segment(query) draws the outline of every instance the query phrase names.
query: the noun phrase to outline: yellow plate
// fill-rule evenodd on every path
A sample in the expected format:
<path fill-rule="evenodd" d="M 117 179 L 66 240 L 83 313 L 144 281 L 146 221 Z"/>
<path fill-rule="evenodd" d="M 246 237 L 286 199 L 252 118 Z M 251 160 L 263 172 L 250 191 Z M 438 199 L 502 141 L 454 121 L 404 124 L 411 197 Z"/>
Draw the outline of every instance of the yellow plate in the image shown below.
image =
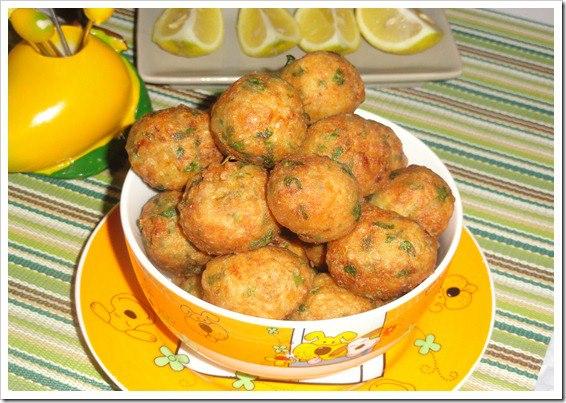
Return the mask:
<path fill-rule="evenodd" d="M 364 382 L 317 383 L 300 383 L 267 381 L 236 373 L 220 375 L 222 371 L 190 370 L 198 366 L 197 359 L 184 349 L 179 350 L 181 343 L 159 320 L 144 297 L 132 271 L 121 227 L 118 208 L 114 208 L 98 225 L 84 249 L 77 274 L 75 288 L 75 301 L 81 329 L 89 348 L 103 370 L 120 389 L 133 391 L 150 390 L 162 391 L 181 390 L 204 391 L 252 390 L 261 391 L 315 391 L 356 390 L 365 391 L 392 390 L 443 391 L 456 389 L 464 382 L 483 353 L 493 327 L 494 307 L 493 288 L 487 265 L 472 235 L 464 229 L 458 249 L 448 269 L 442 288 L 408 337 L 389 350 L 379 361 L 381 376 Z M 203 372 L 220 374 L 207 375 Z"/>

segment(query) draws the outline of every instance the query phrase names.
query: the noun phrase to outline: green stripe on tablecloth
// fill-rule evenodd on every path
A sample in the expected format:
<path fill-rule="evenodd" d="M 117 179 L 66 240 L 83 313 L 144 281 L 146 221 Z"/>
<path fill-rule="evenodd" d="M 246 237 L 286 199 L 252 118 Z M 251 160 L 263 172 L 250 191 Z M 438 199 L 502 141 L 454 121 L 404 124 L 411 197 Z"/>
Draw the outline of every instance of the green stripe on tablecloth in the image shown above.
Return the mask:
<path fill-rule="evenodd" d="M 510 390 L 514 391 L 525 390 L 530 390 L 527 388 L 512 382 L 499 378 L 493 376 L 481 370 L 474 371 L 474 377 L 475 377 L 481 380 L 486 381 L 490 383 L 495 386 L 495 390 Z M 466 390 L 466 385 L 461 389 Z M 489 388 L 484 390 L 494 390 L 490 388 Z"/>
<path fill-rule="evenodd" d="M 51 390 L 45 386 L 31 380 L 21 375 L 16 375 L 15 373 L 9 372 L 8 375 L 8 382 L 10 390 L 21 391 L 46 391 Z"/>
<path fill-rule="evenodd" d="M 553 248 L 553 242 L 551 239 L 547 239 L 531 235 L 525 232 L 520 232 L 510 228 L 511 227 L 504 227 L 496 224 L 492 222 L 478 219 L 470 215 L 465 215 L 465 219 L 476 223 L 491 227 L 494 229 L 509 233 L 511 235 L 518 235 L 516 236 L 527 238 L 531 240 L 540 242 L 545 244 Z"/>
<path fill-rule="evenodd" d="M 483 237 L 482 234 L 474 234 L 481 247 L 487 250 L 493 251 L 505 256 L 509 256 L 510 255 L 518 259 L 539 265 L 544 267 L 551 268 L 553 267 L 553 258 L 532 253 L 532 252 L 522 250 L 511 245 L 506 245 L 499 242 L 495 241 L 489 237 Z"/>
<path fill-rule="evenodd" d="M 470 68 L 481 68 L 481 72 L 486 74 L 493 82 L 497 82 L 499 86 L 517 92 L 521 91 L 521 95 L 536 99 L 541 98 L 546 99 L 553 96 L 552 76 L 546 77 L 529 74 L 524 71 L 511 66 L 500 64 L 494 65 L 485 59 L 477 57 L 471 54 L 467 54 L 463 57 L 467 60 L 466 68 L 463 72 L 465 77 Z M 509 84 L 515 84 L 512 88 Z"/>
<path fill-rule="evenodd" d="M 455 116 L 464 116 L 470 119 L 481 120 L 488 119 L 504 129 L 513 130 L 518 130 L 524 133 L 527 138 L 532 138 L 538 142 L 546 140 L 547 143 L 552 141 L 552 128 L 548 125 L 543 125 L 525 115 L 526 110 L 520 111 L 523 113 L 512 113 L 508 110 L 493 110 L 477 104 L 473 104 L 470 100 L 477 97 L 472 97 L 467 101 L 463 98 L 470 93 L 464 92 L 456 94 L 448 94 L 444 88 L 434 85 L 430 85 L 422 89 L 416 88 L 396 89 L 395 94 L 404 92 L 411 98 L 411 102 L 417 106 L 428 105 L 443 109 L 448 110 Z"/>
<path fill-rule="evenodd" d="M 51 389 L 55 390 L 66 391 L 66 390 L 73 391 L 78 391 L 79 389 L 58 381 L 51 378 L 38 373 L 21 366 L 8 362 L 8 371 L 17 375 L 23 376 Z"/>
<path fill-rule="evenodd" d="M 465 221 L 488 258 L 494 281 L 497 307 L 491 345 L 495 343 L 525 356 L 538 358 L 526 367 L 504 357 L 494 360 L 485 355 L 462 389 L 532 390 L 553 326 L 553 241 L 554 179 L 553 28 L 486 10 L 454 9 L 446 12 L 461 51 L 464 75 L 455 80 L 425 83 L 416 89 L 384 89 L 368 86 L 366 100 L 362 107 L 404 126 L 431 147 L 451 170 L 459 186 L 465 209 Z M 96 222 L 118 201 L 123 172 L 104 172 L 85 180 L 62 181 L 35 175 L 9 174 L 9 252 L 8 273 L 10 281 L 9 326 L 9 366 L 8 382 L 10 390 L 35 390 L 110 389 L 88 358 L 76 334 L 75 324 L 67 314 L 71 305 L 71 279 L 81 250 Z M 210 107 L 211 99 L 225 87 L 215 86 L 199 89 L 179 89 L 149 84 L 148 88 L 154 108 L 160 109 L 181 103 L 191 106 Z M 124 36 L 129 45 L 133 45 L 133 11 L 117 9 L 105 26 Z M 125 55 L 131 59 L 136 52 L 130 48 Z M 49 295 L 58 296 L 56 301 L 49 301 Z"/>
<path fill-rule="evenodd" d="M 25 244 L 43 252 L 49 253 L 60 258 L 72 261 L 76 261 L 77 257 L 75 252 L 56 246 L 54 243 L 50 243 L 49 240 L 44 237 L 39 238 L 34 234 L 27 231 L 23 228 L 17 228 L 13 225 L 9 230 L 8 236 L 12 240 L 22 244 Z"/>
<path fill-rule="evenodd" d="M 526 371 L 520 370 L 516 368 L 506 364 L 502 364 L 502 363 L 485 358 L 481 358 L 481 362 L 487 363 L 493 366 L 510 371 L 529 378 L 536 379 L 537 379 L 537 376 L 533 374 Z"/>
<path fill-rule="evenodd" d="M 523 94 L 538 100 L 550 103 L 553 102 L 553 88 L 532 82 L 525 82 L 524 77 L 518 76 L 513 77 L 508 76 L 504 79 L 499 79 L 498 74 L 500 69 L 488 68 L 485 63 L 473 63 L 473 60 L 467 59 L 469 63 L 465 65 L 463 72 L 463 76 L 467 79 L 481 83 L 490 86 L 497 86 L 512 93 Z"/>
<path fill-rule="evenodd" d="M 35 176 L 24 174 L 10 174 L 9 177 L 10 182 L 19 185 L 28 189 L 33 189 L 47 196 L 63 199 L 76 205 L 81 207 L 86 210 L 100 212 L 101 211 L 109 211 L 110 207 L 99 197 L 94 198 L 68 189 L 64 186 L 59 186 L 54 183 L 41 181 Z"/>
<path fill-rule="evenodd" d="M 525 47 L 518 44 L 512 44 L 497 40 L 492 37 L 486 36 L 486 33 L 481 34 L 473 33 L 464 26 L 453 24 L 452 29 L 453 35 L 455 39 L 459 44 L 466 45 L 481 49 L 487 51 L 505 55 L 510 58 L 524 62 L 528 62 L 544 66 L 551 66 L 553 61 L 553 55 L 548 53 Z"/>
<path fill-rule="evenodd" d="M 496 321 L 494 325 L 495 328 L 515 334 L 537 342 L 541 342 L 547 344 L 550 342 L 550 338 L 533 332 L 510 325 Z"/>
<path fill-rule="evenodd" d="M 532 200 L 527 199 L 521 196 L 518 196 L 505 193 L 495 189 L 484 186 L 459 178 L 457 181 L 458 185 L 464 185 L 468 186 L 472 188 L 476 191 L 487 192 L 491 193 L 489 196 L 495 195 L 500 196 L 508 201 L 513 201 L 518 202 L 525 205 L 534 206 L 550 210 L 552 214 L 552 207 L 547 204 L 540 203 Z M 462 187 L 459 186 L 461 193 L 465 193 L 462 191 Z M 552 235 L 552 230 L 548 233 Z"/>
<path fill-rule="evenodd" d="M 14 201 L 10 201 L 9 204 L 10 205 L 26 210 L 33 213 L 41 215 L 49 219 L 51 219 L 57 222 L 63 223 L 68 225 L 75 226 L 79 228 L 87 230 L 91 230 L 91 227 L 54 215 L 43 211 L 39 209 L 36 209 Z"/>
<path fill-rule="evenodd" d="M 443 133 L 452 135 L 487 148 L 496 147 L 507 151 L 512 155 L 519 152 L 509 145 L 521 146 L 523 154 L 527 151 L 535 152 L 540 155 L 541 151 L 532 147 L 542 147 L 546 150 L 551 149 L 552 142 L 546 138 L 526 137 L 521 137 L 521 131 L 514 128 L 504 127 L 495 123 L 486 122 L 485 119 L 477 118 L 473 119 L 466 113 L 456 113 L 432 107 L 425 102 L 417 102 L 406 97 L 399 97 L 394 89 L 378 91 L 368 90 L 366 103 L 375 106 L 378 112 L 382 110 L 394 112 L 401 116 L 414 120 L 418 119 L 419 124 L 430 131 L 439 130 Z M 525 154 L 528 158 L 532 160 L 532 155 Z M 465 121 L 465 125 L 461 125 L 461 121 Z M 485 131 L 489 129 L 489 134 Z M 552 158 L 547 161 L 552 162 Z"/>
<path fill-rule="evenodd" d="M 472 224 L 468 224 L 468 228 L 476 235 L 496 241 L 511 246 L 521 249 L 525 251 L 531 252 L 545 256 L 553 257 L 554 255 L 553 251 L 516 240 L 501 236 L 494 233 L 488 232 L 478 228 Z"/>
<path fill-rule="evenodd" d="M 8 353 L 23 359 L 27 360 L 36 364 L 40 366 L 45 367 L 65 375 L 68 376 L 72 376 L 76 377 L 80 381 L 88 383 L 101 389 L 106 389 L 111 390 L 107 384 L 96 381 L 88 377 L 80 375 L 68 370 L 61 366 L 54 365 L 49 362 L 12 348 L 9 348 Z"/>
<path fill-rule="evenodd" d="M 71 349 L 77 349 L 82 347 L 82 343 L 75 337 L 74 331 L 70 332 L 66 334 L 50 325 L 50 321 L 48 320 L 40 322 L 33 321 L 15 314 L 9 316 L 10 321 L 13 321 L 14 326 L 24 330 L 27 337 L 23 335 L 19 336 L 20 343 L 31 343 L 29 335 L 35 335 L 35 338 L 42 334 L 42 337 L 61 342 L 61 348 L 56 352 L 45 352 L 42 354 L 52 354 L 69 358 L 71 358 L 72 353 Z M 90 366 L 85 364 L 86 365 L 78 365 L 86 371 L 89 367 L 92 374 L 96 373 Z M 18 335 L 13 336 L 18 340 Z"/>
<path fill-rule="evenodd" d="M 72 276 L 58 271 L 51 268 L 13 254 L 9 256 L 8 261 L 9 263 L 13 263 L 20 266 L 29 268 L 34 270 L 39 273 L 41 273 L 54 278 L 65 281 L 71 281 Z"/>
<path fill-rule="evenodd" d="M 411 127 L 410 123 L 406 121 L 403 125 L 422 140 L 443 148 L 450 152 L 463 155 L 470 158 L 474 158 L 479 161 L 513 170 L 520 170 L 520 172 L 529 175 L 546 175 L 545 179 L 549 179 L 548 173 L 552 174 L 552 167 L 547 164 L 540 164 L 498 151 L 488 147 L 482 147 L 478 145 L 473 145 L 449 135 L 444 135 L 432 132 L 421 126 L 417 127 Z"/>
<path fill-rule="evenodd" d="M 465 212 L 471 215 L 481 217 L 490 220 L 496 219 L 496 223 L 507 227 L 511 227 L 546 238 L 548 240 L 552 241 L 553 233 L 551 229 L 544 230 L 540 224 L 541 223 L 546 226 L 550 227 L 554 224 L 548 217 L 541 214 L 537 214 L 529 210 L 529 216 L 520 221 L 514 223 L 513 219 L 520 213 L 512 212 L 506 216 L 497 213 L 505 211 L 497 200 L 489 199 L 493 204 L 492 209 L 486 207 L 480 208 L 472 206 L 472 202 L 478 202 L 486 199 L 486 197 L 482 197 L 471 192 L 463 191 L 461 193 L 468 201 L 464 202 Z M 539 228 L 536 227 L 536 218 L 540 219 L 539 224 Z M 548 242 L 550 245 L 552 248 L 552 242 Z"/>
<path fill-rule="evenodd" d="M 541 357 L 543 357 L 546 351 L 546 345 L 515 334 L 509 333 L 499 329 L 493 329 L 492 334 L 493 340 L 510 346 L 518 349 L 522 351 L 525 351 L 536 354 Z"/>
<path fill-rule="evenodd" d="M 547 285 L 538 281 L 534 281 L 524 277 L 499 270 L 492 268 L 491 270 L 493 273 L 501 275 L 527 284 L 537 286 L 544 289 L 549 290 L 553 290 L 553 287 L 551 285 Z"/>
<path fill-rule="evenodd" d="M 437 153 L 440 157 L 471 171 L 477 170 L 483 174 L 487 174 L 494 178 L 498 177 L 512 183 L 516 183 L 540 191 L 551 193 L 553 190 L 553 181 L 537 178 L 523 172 L 521 172 L 522 168 L 516 166 L 512 171 L 507 169 L 504 163 L 492 164 L 488 161 L 483 160 L 474 155 L 465 153 L 458 150 L 449 148 L 436 143 L 425 141 L 425 143 Z"/>
<path fill-rule="evenodd" d="M 553 43 L 553 29 L 548 27 L 530 23 L 532 24 L 517 23 L 516 19 L 509 23 L 511 20 L 505 17 L 481 10 L 461 9 L 447 9 L 447 13 L 450 23 L 463 25 L 475 30 L 495 36 L 496 33 L 503 40 L 510 38 L 524 44 L 532 44 L 538 47 L 544 47 L 552 49 Z"/>
<path fill-rule="evenodd" d="M 549 314 L 546 314 L 535 311 L 535 310 L 513 304 L 500 300 L 497 301 L 497 306 L 504 309 L 518 313 L 524 320 L 530 320 L 526 318 L 533 318 L 542 322 L 549 323 L 553 323 L 553 316 Z M 553 329 L 553 325 L 546 325 L 542 324 L 549 329 Z"/>
<path fill-rule="evenodd" d="M 497 15 L 501 16 L 502 18 L 512 22 L 520 21 L 524 23 L 531 28 L 538 29 L 542 26 L 543 28 L 546 27 L 546 29 L 552 31 L 553 29 L 553 25 L 546 22 L 538 21 L 534 22 L 531 20 L 521 16 L 515 15 L 511 16 L 497 9 L 489 9 L 489 12 L 494 20 L 496 19 Z"/>
<path fill-rule="evenodd" d="M 552 305 L 553 300 L 552 297 L 547 297 L 538 293 L 532 292 L 526 289 L 521 288 L 517 288 L 501 284 L 498 284 L 498 288 L 502 290 L 503 292 L 507 292 L 513 294 L 518 297 L 518 300 L 525 299 L 539 302 L 540 303 L 545 306 Z"/>
<path fill-rule="evenodd" d="M 63 317 L 59 315 L 53 313 L 47 310 L 36 307 L 27 303 L 22 302 L 13 298 L 8 298 L 8 302 L 28 310 L 34 313 L 40 314 L 65 324 L 71 324 L 75 323 L 71 320 Z"/>
<path fill-rule="evenodd" d="M 497 110 L 532 120 L 542 122 L 547 125 L 552 126 L 553 122 L 553 111 L 541 109 L 530 105 L 526 105 L 513 100 L 476 90 L 463 85 L 457 81 L 440 81 L 433 84 L 427 83 L 423 87 L 430 91 L 435 91 L 454 98 L 459 98 L 473 104 L 483 105 L 483 107 Z"/>
<path fill-rule="evenodd" d="M 49 260 L 57 264 L 63 265 L 70 268 L 74 268 L 75 264 L 41 252 L 18 244 L 13 242 L 9 242 L 8 245 L 10 247 L 15 248 L 23 252 L 27 252 L 43 259 Z"/>
<path fill-rule="evenodd" d="M 70 288 L 70 284 L 68 278 L 60 279 L 59 276 L 50 276 L 41 271 L 38 271 L 13 263 L 8 262 L 8 272 L 10 276 L 21 281 L 41 285 L 43 288 L 62 296 L 68 296 Z M 13 257 L 10 256 L 9 259 Z"/>
<path fill-rule="evenodd" d="M 465 119 L 461 123 L 456 119 L 447 117 L 443 114 L 427 113 L 430 111 L 418 111 L 401 98 L 392 99 L 389 95 L 384 101 L 369 97 L 374 94 L 368 94 L 368 104 L 364 105 L 364 109 L 374 112 L 382 116 L 407 126 L 413 125 L 427 132 L 437 133 L 446 138 L 455 137 L 463 141 L 472 142 L 486 150 L 496 148 L 498 152 L 521 159 L 534 160 L 545 165 L 552 165 L 553 161 L 551 150 L 551 145 L 543 145 L 539 143 L 528 144 L 524 141 L 514 143 L 507 134 L 497 133 L 496 129 L 477 126 L 472 130 L 474 125 Z M 531 174 L 529 170 L 523 167 L 505 164 L 496 160 L 483 157 L 483 161 L 488 161 L 492 164 Z M 448 146 L 442 146 L 448 151 L 466 156 L 472 159 L 476 159 L 474 155 Z"/>
<path fill-rule="evenodd" d="M 55 222 L 52 227 L 43 219 L 41 223 L 34 220 L 39 220 L 37 216 L 28 215 L 24 216 L 19 214 L 15 209 L 11 209 L 7 218 L 12 222 L 24 227 L 39 239 L 42 239 L 48 242 L 49 241 L 45 236 L 45 234 L 50 234 L 60 239 L 57 240 L 50 240 L 55 244 L 59 244 L 63 251 L 67 251 L 72 257 L 73 249 L 75 253 L 80 249 L 81 243 L 81 238 L 85 234 L 78 234 L 72 229 L 66 230 L 59 225 L 57 229 Z M 62 252 L 63 255 L 66 252 Z"/>
<path fill-rule="evenodd" d="M 102 200 L 108 203 L 113 204 L 117 203 L 118 199 L 101 192 L 96 192 L 81 186 L 74 184 L 73 181 L 63 181 L 53 178 L 41 175 L 34 175 L 29 175 L 34 177 L 38 180 L 53 184 L 90 197 Z"/>
<path fill-rule="evenodd" d="M 531 320 L 521 316 L 512 314 L 501 310 L 497 310 L 496 312 L 500 315 L 515 319 L 521 322 L 528 323 L 546 330 L 553 330 L 553 327 L 537 321 Z"/>

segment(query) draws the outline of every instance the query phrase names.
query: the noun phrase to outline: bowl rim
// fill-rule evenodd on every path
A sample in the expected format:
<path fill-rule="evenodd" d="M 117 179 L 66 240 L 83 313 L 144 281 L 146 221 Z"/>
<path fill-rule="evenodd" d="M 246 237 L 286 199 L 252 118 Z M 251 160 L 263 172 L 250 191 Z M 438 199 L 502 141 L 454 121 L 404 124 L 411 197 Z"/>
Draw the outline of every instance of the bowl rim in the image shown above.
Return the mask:
<path fill-rule="evenodd" d="M 344 327 L 343 322 L 367 321 L 378 316 L 386 317 L 386 313 L 404 304 L 423 292 L 439 279 L 451 261 L 459 244 L 463 227 L 463 210 L 460 193 L 452 175 L 441 159 L 421 140 L 404 128 L 369 111 L 361 110 L 356 110 L 355 113 L 366 119 L 370 119 L 389 126 L 396 133 L 403 132 L 413 138 L 415 142 L 429 149 L 437 160 L 449 174 L 449 178 L 443 178 L 450 187 L 455 199 L 453 214 L 455 221 L 454 236 L 443 259 L 439 262 L 433 273 L 412 290 L 400 297 L 388 303 L 373 309 L 358 314 L 335 318 L 318 320 L 292 320 L 264 318 L 237 312 L 212 304 L 189 293 L 173 283 L 168 277 L 161 273 L 149 259 L 136 241 L 133 231 L 129 224 L 127 209 L 122 207 L 129 205 L 129 192 L 123 191 L 130 188 L 131 182 L 140 177 L 130 168 L 123 183 L 120 198 L 120 219 L 127 244 L 132 251 L 144 271 L 177 296 L 213 313 L 234 320 L 266 327 L 289 328 L 310 328 L 314 325 L 322 327 Z"/>

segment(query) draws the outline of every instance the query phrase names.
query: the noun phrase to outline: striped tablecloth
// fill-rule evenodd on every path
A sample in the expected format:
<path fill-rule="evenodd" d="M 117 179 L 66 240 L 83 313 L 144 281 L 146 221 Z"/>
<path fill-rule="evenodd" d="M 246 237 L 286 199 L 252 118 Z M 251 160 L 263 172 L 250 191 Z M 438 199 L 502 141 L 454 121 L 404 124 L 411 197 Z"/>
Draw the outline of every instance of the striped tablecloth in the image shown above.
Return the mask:
<path fill-rule="evenodd" d="M 450 9 L 447 14 L 464 63 L 463 76 L 454 80 L 427 83 L 415 88 L 380 89 L 369 87 L 363 108 L 395 121 L 419 137 L 441 157 L 456 179 L 463 199 L 466 224 L 480 244 L 489 263 L 496 289 L 496 309 L 495 326 L 487 350 L 462 390 L 533 390 L 553 329 L 553 199 L 553 28 L 485 10 Z M 9 174 L 9 214 L 8 310 L 9 314 L 8 383 L 10 390 L 108 390 L 113 388 L 96 369 L 80 339 L 72 298 L 73 280 L 82 247 L 98 222 L 118 200 L 124 172 L 104 172 L 88 179 L 63 181 L 35 175 Z M 180 90 L 148 84 L 154 110 L 182 103 L 205 108 L 222 87 Z M 124 36 L 130 44 L 129 57 L 133 56 L 134 11 L 118 10 L 106 26 Z"/>

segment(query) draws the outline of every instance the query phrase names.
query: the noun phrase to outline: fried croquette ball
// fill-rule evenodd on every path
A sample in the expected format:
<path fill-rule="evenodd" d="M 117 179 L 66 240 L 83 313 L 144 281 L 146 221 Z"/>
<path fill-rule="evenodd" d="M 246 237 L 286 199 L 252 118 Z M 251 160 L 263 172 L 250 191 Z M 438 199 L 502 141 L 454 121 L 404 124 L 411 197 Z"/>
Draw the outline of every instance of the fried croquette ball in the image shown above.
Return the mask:
<path fill-rule="evenodd" d="M 190 294 L 200 299 L 202 299 L 203 294 L 201 282 L 201 275 L 193 275 L 189 276 L 180 283 L 178 286 Z"/>
<path fill-rule="evenodd" d="M 303 259 L 286 249 L 272 246 L 268 246 L 257 250 L 213 258 L 207 265 L 202 275 L 203 296 L 206 301 L 227 309 L 249 315 L 274 319 L 283 319 L 296 309 L 304 299 L 313 282 L 314 272 Z"/>
<path fill-rule="evenodd" d="M 214 143 L 209 128 L 209 114 L 183 105 L 165 109 L 146 115 L 134 124 L 129 132 L 126 144 L 126 149 L 132 169 L 150 186 L 159 190 L 182 190 L 188 182 L 195 178 L 201 170 L 211 164 L 221 162 L 222 156 Z"/>
<path fill-rule="evenodd" d="M 417 222 L 430 234 L 435 237 L 439 236 L 446 228 L 453 213 L 455 199 L 449 187 L 443 179 L 427 167 L 415 165 L 392 172 L 391 177 L 378 192 L 371 197 L 370 203 L 386 210 L 394 211 Z"/>
<path fill-rule="evenodd" d="M 326 244 L 324 243 L 322 244 L 306 244 L 304 249 L 307 257 L 312 266 L 316 268 L 323 268 L 326 264 Z"/>
<path fill-rule="evenodd" d="M 390 150 L 385 133 L 390 129 L 386 126 L 371 120 L 367 120 L 355 114 L 341 114 L 322 119 L 310 126 L 307 131 L 307 137 L 301 149 L 301 153 L 326 156 L 337 162 L 346 170 L 351 173 L 357 181 L 362 197 L 374 193 L 377 188 L 377 183 L 387 172 L 389 164 Z"/>
<path fill-rule="evenodd" d="M 403 168 L 407 166 L 407 158 L 404 153 L 402 144 L 400 140 L 395 133 L 389 126 L 381 125 L 388 145 L 390 150 L 389 157 L 388 169 L 390 172 L 399 169 Z"/>
<path fill-rule="evenodd" d="M 436 264 L 438 245 L 437 241 L 412 220 L 403 217 L 394 212 L 382 210 L 374 206 L 366 204 L 363 208 L 362 216 L 354 231 L 341 239 L 329 243 L 326 257 L 330 274 L 339 285 L 358 295 L 371 299 L 388 300 L 398 297 L 412 290 L 433 272 Z"/>
<path fill-rule="evenodd" d="M 367 311 L 375 307 L 371 300 L 354 294 L 336 284 L 332 278 L 326 273 L 320 273 L 315 276 L 313 286 L 309 291 L 306 298 L 289 317 L 290 320 L 321 320 L 348 316 Z"/>
<path fill-rule="evenodd" d="M 149 199 L 143 207 L 137 223 L 147 255 L 157 268 L 172 274 L 180 275 L 200 273 L 204 265 L 212 258 L 194 247 L 184 234 L 179 224 L 177 206 L 183 194 L 177 191 L 166 191 L 158 194 Z"/>
<path fill-rule="evenodd" d="M 307 54 L 284 67 L 281 72 L 281 77 L 292 85 L 299 93 L 304 105 L 304 109 L 309 118 L 309 123 L 313 123 L 326 117 L 344 113 L 352 113 L 365 100 L 365 93 L 364 84 L 358 70 L 348 61 L 343 57 L 334 53 L 319 51 Z"/>
<path fill-rule="evenodd" d="M 316 156 L 299 156 L 279 162 L 270 174 L 267 189 L 267 203 L 277 222 L 294 232 L 305 242 L 321 243 L 340 238 L 352 230 L 360 216 L 361 210 L 358 186 L 354 178 L 348 174 L 336 163 L 326 157 Z"/>
<path fill-rule="evenodd" d="M 272 246 L 276 246 L 284 248 L 290 251 L 303 259 L 308 262 L 306 251 L 306 248 L 310 245 L 302 241 L 294 234 L 289 231 L 282 231 L 279 235 L 275 236 L 271 244 Z"/>
<path fill-rule="evenodd" d="M 253 73 L 242 77 L 229 87 L 218 99 L 211 109 L 211 129 L 217 144 L 224 154 L 271 169 L 274 163 L 295 152 L 303 142 L 306 134 L 306 119 L 304 115 L 302 103 L 297 92 L 290 84 L 278 77 L 267 73 Z"/>
<path fill-rule="evenodd" d="M 222 164 L 211 165 L 203 172 L 201 177 L 186 189 L 182 200 L 179 205 L 180 223 L 188 239 L 198 248 L 209 254 L 218 255 L 240 252 L 256 249 L 269 244 L 278 233 L 279 229 L 266 204 L 265 193 L 267 178 L 267 172 L 258 166 L 241 162 L 226 162 Z"/>
<path fill-rule="evenodd" d="M 401 141 L 399 139 L 392 130 L 390 129 L 385 132 L 386 138 L 390 148 L 388 168 L 388 172 L 379 179 L 375 187 L 376 191 L 383 188 L 387 184 L 389 180 L 390 175 L 395 176 L 394 171 L 403 168 L 407 167 L 407 158 L 404 153 Z"/>

